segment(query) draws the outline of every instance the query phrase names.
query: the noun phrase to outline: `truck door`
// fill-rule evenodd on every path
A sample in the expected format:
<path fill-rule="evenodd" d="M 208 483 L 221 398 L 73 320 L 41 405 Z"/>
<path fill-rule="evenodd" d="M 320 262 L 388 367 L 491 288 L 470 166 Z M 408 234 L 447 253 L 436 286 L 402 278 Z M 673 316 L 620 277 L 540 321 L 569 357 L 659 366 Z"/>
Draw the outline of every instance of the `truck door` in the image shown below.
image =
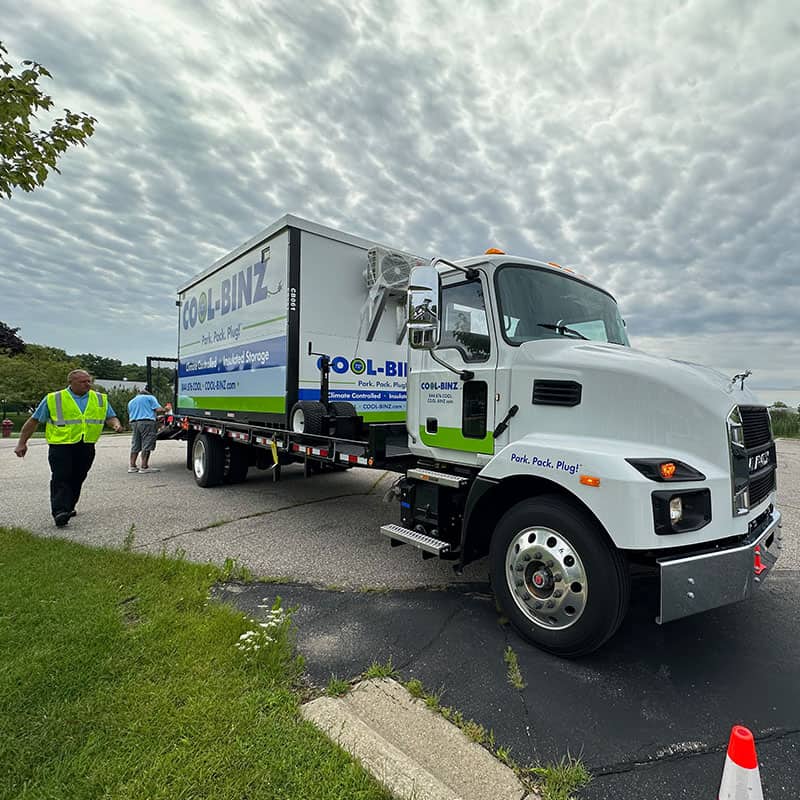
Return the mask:
<path fill-rule="evenodd" d="M 416 431 L 422 444 L 441 452 L 434 453 L 435 457 L 471 464 L 481 463 L 478 454 L 494 455 L 493 431 L 495 416 L 495 374 L 497 362 L 497 349 L 493 336 L 486 278 L 482 275 L 473 279 L 456 279 L 442 285 L 441 306 L 441 340 L 434 354 L 456 370 L 472 372 L 472 377 L 465 381 L 455 372 L 437 363 L 428 352 L 423 351 L 409 378 L 409 394 L 414 396 L 415 403 L 409 398 L 409 418 L 416 421 Z"/>

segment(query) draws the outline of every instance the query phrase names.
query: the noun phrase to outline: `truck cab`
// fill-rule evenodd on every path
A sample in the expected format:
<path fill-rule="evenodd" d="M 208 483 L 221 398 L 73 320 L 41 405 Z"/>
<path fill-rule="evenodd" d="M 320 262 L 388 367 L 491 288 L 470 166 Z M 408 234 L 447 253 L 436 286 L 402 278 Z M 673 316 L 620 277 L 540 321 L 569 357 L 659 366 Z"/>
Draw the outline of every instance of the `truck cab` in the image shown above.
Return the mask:
<path fill-rule="evenodd" d="M 776 456 L 767 411 L 744 384 L 701 366 L 653 356 L 632 349 L 615 298 L 590 280 L 558 265 L 496 253 L 455 263 L 439 260 L 411 272 L 409 292 L 408 448 L 420 460 L 401 488 L 402 530 L 413 532 L 416 546 L 445 557 L 457 558 L 459 567 L 488 554 L 493 588 L 499 603 L 521 633 L 541 647 L 566 656 L 593 651 L 615 631 L 627 610 L 630 563 L 646 564 L 660 577 L 659 623 L 746 598 L 765 578 L 780 549 L 780 514 L 775 505 Z"/>

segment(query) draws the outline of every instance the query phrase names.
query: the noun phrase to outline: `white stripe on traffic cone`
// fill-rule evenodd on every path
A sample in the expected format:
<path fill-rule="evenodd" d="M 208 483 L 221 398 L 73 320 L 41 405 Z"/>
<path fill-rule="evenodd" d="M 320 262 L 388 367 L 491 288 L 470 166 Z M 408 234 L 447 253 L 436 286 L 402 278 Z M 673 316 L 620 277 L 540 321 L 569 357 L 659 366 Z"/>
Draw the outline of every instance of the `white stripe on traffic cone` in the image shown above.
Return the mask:
<path fill-rule="evenodd" d="M 718 800 L 763 800 L 763 796 L 753 734 L 747 728 L 737 725 L 732 728 L 718 796 Z"/>

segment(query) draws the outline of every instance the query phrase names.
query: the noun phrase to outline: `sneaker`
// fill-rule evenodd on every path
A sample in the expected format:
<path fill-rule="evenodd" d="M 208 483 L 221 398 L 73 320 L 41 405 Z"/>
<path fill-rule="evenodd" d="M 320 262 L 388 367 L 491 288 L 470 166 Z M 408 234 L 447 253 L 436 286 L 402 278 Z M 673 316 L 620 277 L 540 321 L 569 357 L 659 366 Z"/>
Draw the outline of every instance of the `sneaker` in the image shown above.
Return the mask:
<path fill-rule="evenodd" d="M 56 527 L 63 527 L 67 525 L 71 516 L 70 512 L 61 512 L 56 514 L 54 518 Z"/>
<path fill-rule="evenodd" d="M 161 471 L 160 468 L 150 467 L 146 467 L 148 468 L 142 468 L 138 470 L 141 473 L 156 473 Z"/>
<path fill-rule="evenodd" d="M 77 512 L 74 508 L 71 512 L 70 510 L 69 517 L 71 518 L 76 516 L 77 514 Z"/>
<path fill-rule="evenodd" d="M 127 471 L 129 473 L 135 473 L 139 472 L 139 469 L 136 467 L 129 467 Z"/>

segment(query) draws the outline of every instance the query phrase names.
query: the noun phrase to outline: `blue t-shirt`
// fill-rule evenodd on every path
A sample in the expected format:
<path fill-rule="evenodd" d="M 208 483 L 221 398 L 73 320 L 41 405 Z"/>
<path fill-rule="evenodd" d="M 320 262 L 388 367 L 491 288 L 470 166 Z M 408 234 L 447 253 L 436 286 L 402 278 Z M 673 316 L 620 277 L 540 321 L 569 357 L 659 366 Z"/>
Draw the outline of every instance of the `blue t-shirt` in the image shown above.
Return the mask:
<path fill-rule="evenodd" d="M 143 420 L 156 420 L 155 410 L 161 407 L 154 395 L 144 394 L 139 394 L 130 400 L 128 404 L 128 415 L 130 421 Z"/>
<path fill-rule="evenodd" d="M 42 423 L 47 423 L 50 419 L 47 403 L 47 396 L 45 396 L 40 403 L 32 415 L 34 419 Z M 68 387 L 67 390 L 77 404 L 81 413 L 85 412 L 88 403 L 89 393 L 79 396 L 73 393 Z M 107 408 L 106 419 L 117 416 L 109 402 Z"/>

